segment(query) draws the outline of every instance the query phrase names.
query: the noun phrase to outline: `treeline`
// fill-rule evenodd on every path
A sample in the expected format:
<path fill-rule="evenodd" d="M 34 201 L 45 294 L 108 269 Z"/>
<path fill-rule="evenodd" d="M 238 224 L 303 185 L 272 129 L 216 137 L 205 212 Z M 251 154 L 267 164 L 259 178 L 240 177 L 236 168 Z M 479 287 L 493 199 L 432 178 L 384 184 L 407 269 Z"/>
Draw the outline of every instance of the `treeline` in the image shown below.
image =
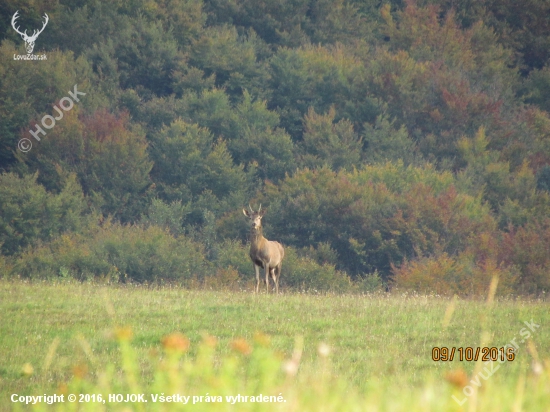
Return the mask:
<path fill-rule="evenodd" d="M 288 251 L 283 267 L 282 285 L 299 290 L 372 290 L 385 287 L 448 294 L 475 295 L 485 293 L 492 276 L 499 276 L 499 294 L 541 294 L 550 290 L 550 5 L 544 0 L 465 2 L 438 0 L 395 2 L 327 0 L 274 2 L 198 0 L 62 1 L 37 5 L 33 2 L 10 0 L 0 5 L 0 167 L 0 269 L 4 276 L 100 278 L 119 281 L 176 282 L 190 286 L 245 287 L 254 273 L 246 251 L 247 230 L 240 210 L 249 203 L 267 208 L 265 236 L 282 241 Z M 23 42 L 8 23 L 17 9 L 21 29 L 39 27 L 44 12 L 51 20 L 37 41 L 34 53 L 47 53 L 47 61 L 14 61 L 13 54 L 25 54 Z M 37 143 L 29 133 L 75 85 L 85 94 Z M 26 153 L 17 150 L 18 140 L 29 137 L 34 147 Z"/>

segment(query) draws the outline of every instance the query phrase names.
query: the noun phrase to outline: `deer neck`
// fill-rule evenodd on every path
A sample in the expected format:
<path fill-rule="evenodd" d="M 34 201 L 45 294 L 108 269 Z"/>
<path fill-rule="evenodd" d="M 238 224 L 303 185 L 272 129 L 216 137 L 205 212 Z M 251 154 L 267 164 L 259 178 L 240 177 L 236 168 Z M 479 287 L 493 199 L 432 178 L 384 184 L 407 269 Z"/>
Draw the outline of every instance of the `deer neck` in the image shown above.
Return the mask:
<path fill-rule="evenodd" d="M 252 228 L 250 231 L 250 240 L 252 245 L 257 245 L 264 239 L 262 227 L 256 228 L 258 229 Z"/>

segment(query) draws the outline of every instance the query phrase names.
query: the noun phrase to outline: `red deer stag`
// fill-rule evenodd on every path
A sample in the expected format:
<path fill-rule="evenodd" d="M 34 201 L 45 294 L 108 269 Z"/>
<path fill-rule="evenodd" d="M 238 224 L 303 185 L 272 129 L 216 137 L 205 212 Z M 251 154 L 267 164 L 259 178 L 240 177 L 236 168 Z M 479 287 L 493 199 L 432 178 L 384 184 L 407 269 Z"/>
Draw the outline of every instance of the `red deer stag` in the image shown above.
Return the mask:
<path fill-rule="evenodd" d="M 260 205 L 258 212 L 254 212 L 249 204 L 250 211 L 243 209 L 244 215 L 249 218 L 250 227 L 250 239 L 251 243 L 250 248 L 249 255 L 254 265 L 255 269 L 257 283 L 256 288 L 256 293 L 259 293 L 260 277 L 260 268 L 265 269 L 266 283 L 267 293 L 269 293 L 269 277 L 270 273 L 275 285 L 276 292 L 278 295 L 278 289 L 282 263 L 284 256 L 284 247 L 278 242 L 274 241 L 270 241 L 263 237 L 261 220 L 267 210 L 262 210 Z"/>

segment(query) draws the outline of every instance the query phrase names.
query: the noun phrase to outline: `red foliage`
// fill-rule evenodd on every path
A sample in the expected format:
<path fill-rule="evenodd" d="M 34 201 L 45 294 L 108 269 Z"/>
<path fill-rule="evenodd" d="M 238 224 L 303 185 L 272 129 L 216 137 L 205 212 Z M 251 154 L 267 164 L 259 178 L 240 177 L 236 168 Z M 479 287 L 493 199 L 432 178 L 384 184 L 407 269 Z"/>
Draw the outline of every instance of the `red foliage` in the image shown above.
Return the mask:
<path fill-rule="evenodd" d="M 122 112 L 118 114 L 112 114 L 106 109 L 100 109 L 89 116 L 83 117 L 82 122 L 85 127 L 85 138 L 92 139 L 101 143 L 106 141 L 117 142 L 121 136 L 127 133 L 129 124 L 129 114 L 126 112 Z"/>
<path fill-rule="evenodd" d="M 508 232 L 502 235 L 502 241 L 499 250 L 499 259 L 506 265 L 518 267 L 521 273 L 520 286 L 523 292 L 532 293 L 539 293 L 542 291 L 550 291 L 550 219 L 547 219 L 541 223 L 533 223 L 525 227 L 510 227 Z"/>

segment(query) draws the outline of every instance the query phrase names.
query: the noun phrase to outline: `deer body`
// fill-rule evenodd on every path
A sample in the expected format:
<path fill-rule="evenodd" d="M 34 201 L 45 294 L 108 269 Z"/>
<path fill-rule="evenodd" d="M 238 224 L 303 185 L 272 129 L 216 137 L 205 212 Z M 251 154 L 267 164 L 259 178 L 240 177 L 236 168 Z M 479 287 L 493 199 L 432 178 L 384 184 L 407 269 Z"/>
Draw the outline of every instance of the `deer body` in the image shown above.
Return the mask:
<path fill-rule="evenodd" d="M 243 208 L 243 212 L 250 220 L 250 248 L 249 255 L 254 265 L 255 269 L 257 283 L 256 288 L 256 293 L 259 293 L 260 275 L 260 269 L 264 269 L 266 283 L 267 293 L 269 293 L 269 277 L 271 276 L 275 285 L 276 292 L 278 295 L 278 287 L 284 253 L 284 248 L 279 242 L 267 240 L 263 235 L 261 220 L 266 211 L 265 208 L 262 214 L 261 205 L 258 212 L 248 211 Z"/>

